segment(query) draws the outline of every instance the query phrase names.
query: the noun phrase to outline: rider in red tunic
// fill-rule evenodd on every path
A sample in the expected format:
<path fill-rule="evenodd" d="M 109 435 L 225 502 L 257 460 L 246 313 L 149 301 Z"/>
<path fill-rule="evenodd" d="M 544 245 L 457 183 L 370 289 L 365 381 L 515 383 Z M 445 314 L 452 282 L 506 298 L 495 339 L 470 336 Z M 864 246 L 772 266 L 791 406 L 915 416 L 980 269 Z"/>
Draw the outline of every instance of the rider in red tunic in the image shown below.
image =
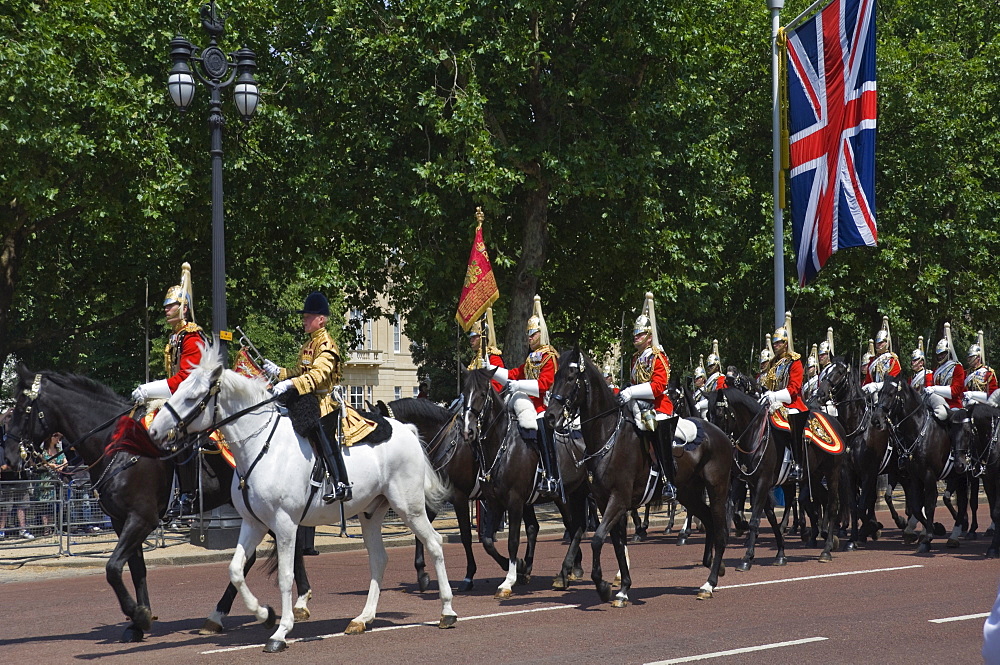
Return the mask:
<path fill-rule="evenodd" d="M 541 308 L 541 298 L 536 295 L 534 301 L 534 314 L 528 320 L 526 330 L 530 352 L 522 365 L 508 370 L 492 364 L 487 365 L 487 369 L 497 368 L 493 378 L 512 392 L 511 399 L 516 411 L 523 399 L 517 399 L 517 392 L 528 396 L 535 413 L 534 428 L 519 418 L 522 427 L 537 430 L 539 454 L 543 470 L 538 489 L 540 497 L 553 498 L 563 496 L 562 486 L 554 440 L 544 425 L 547 392 L 553 384 L 557 368 L 557 354 L 555 349 L 549 345 L 548 334 Z"/>
<path fill-rule="evenodd" d="M 868 363 L 866 374 L 862 387 L 866 394 L 872 394 L 880 391 L 886 376 L 899 376 L 902 370 L 897 355 L 891 351 L 891 337 L 889 332 L 888 317 L 884 315 L 882 328 L 878 332 L 875 339 L 875 355 Z"/>
<path fill-rule="evenodd" d="M 631 363 L 631 385 L 620 392 L 618 396 L 621 403 L 631 408 L 641 432 L 652 447 L 663 477 L 663 495 L 671 500 L 676 494 L 673 481 L 675 475 L 672 454 L 672 442 L 678 419 L 674 415 L 674 407 L 666 390 L 670 375 L 670 362 L 658 343 L 655 324 L 655 317 L 652 293 L 647 293 L 643 312 L 635 321 L 633 333 L 633 343 L 636 350 Z"/>
<path fill-rule="evenodd" d="M 181 284 L 168 288 L 163 304 L 164 316 L 172 331 L 164 350 L 164 362 L 167 378 L 141 384 L 133 391 L 132 398 L 137 403 L 170 398 L 180 384 L 201 361 L 203 348 L 208 348 L 210 343 L 202 328 L 195 323 L 194 319 L 190 264 L 186 262 L 182 265 Z M 198 478 L 198 467 L 195 462 L 189 461 L 176 466 L 179 497 L 166 512 L 166 518 L 175 518 L 185 514 L 194 514 L 197 496 Z"/>
<path fill-rule="evenodd" d="M 965 382 L 966 391 L 963 398 L 966 403 L 988 403 L 995 406 L 1000 397 L 997 378 L 993 369 L 984 363 L 982 342 L 970 345 L 967 356 L 968 371 Z M 980 340 L 983 334 L 980 330 Z"/>
<path fill-rule="evenodd" d="M 483 349 L 483 324 L 479 321 L 475 321 L 470 328 L 468 335 L 470 346 L 474 354 L 472 360 L 467 367 L 468 371 L 481 369 L 489 365 L 494 367 L 505 368 L 500 349 L 496 346 L 494 329 L 492 323 L 492 308 L 488 308 L 486 316 L 487 320 L 488 340 L 487 346 Z M 494 379 L 491 384 L 496 391 L 500 392 L 504 386 Z"/>
<path fill-rule="evenodd" d="M 914 349 L 911 355 L 911 368 L 913 375 L 910 381 L 911 387 L 918 391 L 928 386 L 933 385 L 933 373 L 930 369 L 926 367 L 926 360 L 923 348 L 923 336 L 919 337 L 918 348 Z"/>
<path fill-rule="evenodd" d="M 958 362 L 951 339 L 950 324 L 945 322 L 945 337 L 940 340 L 936 347 L 938 366 L 933 375 L 933 385 L 926 387 L 924 391 L 930 395 L 929 403 L 936 418 L 947 424 L 951 441 L 956 473 L 964 473 L 968 466 L 967 440 L 964 434 L 964 425 L 968 418 L 962 402 L 965 390 L 965 371 L 962 364 Z"/>
<path fill-rule="evenodd" d="M 804 453 L 802 446 L 803 433 L 809 414 L 801 395 L 804 373 L 799 354 L 791 351 L 790 314 L 786 314 L 786 325 L 776 329 L 771 339 L 774 357 L 769 363 L 763 378 L 763 383 L 766 390 L 764 394 L 773 412 L 782 407 L 786 408 L 788 420 L 792 436 L 792 445 L 791 452 L 793 461 L 788 480 L 800 481 L 802 477 L 800 462 Z"/>

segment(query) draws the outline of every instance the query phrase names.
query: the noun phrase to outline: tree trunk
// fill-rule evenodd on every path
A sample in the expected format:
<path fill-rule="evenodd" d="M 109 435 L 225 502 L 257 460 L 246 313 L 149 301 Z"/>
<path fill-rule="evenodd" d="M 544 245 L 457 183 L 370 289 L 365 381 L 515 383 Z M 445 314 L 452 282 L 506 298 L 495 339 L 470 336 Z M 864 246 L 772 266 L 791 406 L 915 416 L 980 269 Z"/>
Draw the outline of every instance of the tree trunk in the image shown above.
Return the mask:
<path fill-rule="evenodd" d="M 504 350 L 505 363 L 510 367 L 519 366 L 527 356 L 528 348 L 525 327 L 527 320 L 532 315 L 533 299 L 538 290 L 538 277 L 545 262 L 549 236 L 547 223 L 548 197 L 551 187 L 547 182 L 541 182 L 536 189 L 528 193 L 524 206 L 525 218 L 522 252 L 516 269 L 505 337 Z"/>
<path fill-rule="evenodd" d="M 0 367 L 4 367 L 12 350 L 10 330 L 10 317 L 22 256 L 22 252 L 28 233 L 26 216 L 23 209 L 16 202 L 10 204 L 0 217 L 0 228 L 4 228 L 4 233 L 0 240 Z"/>

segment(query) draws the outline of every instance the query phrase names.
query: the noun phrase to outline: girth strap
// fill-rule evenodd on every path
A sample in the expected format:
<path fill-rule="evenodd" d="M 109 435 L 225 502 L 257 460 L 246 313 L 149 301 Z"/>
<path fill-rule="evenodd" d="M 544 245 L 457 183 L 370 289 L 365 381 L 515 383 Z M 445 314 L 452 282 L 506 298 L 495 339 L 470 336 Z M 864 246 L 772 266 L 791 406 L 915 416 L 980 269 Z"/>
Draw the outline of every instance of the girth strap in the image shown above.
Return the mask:
<path fill-rule="evenodd" d="M 280 422 L 281 417 L 278 413 L 274 425 L 259 453 L 245 474 L 239 474 L 239 487 L 242 493 L 244 504 L 252 516 L 263 525 L 268 526 L 256 514 L 249 501 L 248 494 L 248 479 L 254 468 L 268 451 L 272 439 Z"/>

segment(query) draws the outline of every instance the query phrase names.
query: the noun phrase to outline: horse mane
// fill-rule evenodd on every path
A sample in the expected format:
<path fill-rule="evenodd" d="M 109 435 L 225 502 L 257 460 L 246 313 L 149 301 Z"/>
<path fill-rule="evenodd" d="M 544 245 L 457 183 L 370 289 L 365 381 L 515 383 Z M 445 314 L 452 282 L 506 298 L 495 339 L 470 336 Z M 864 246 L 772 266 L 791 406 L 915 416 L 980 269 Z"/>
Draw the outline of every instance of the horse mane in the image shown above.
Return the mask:
<path fill-rule="evenodd" d="M 19 393 L 29 388 L 34 375 L 40 373 L 44 378 L 61 387 L 87 394 L 99 400 L 112 402 L 118 404 L 124 404 L 128 401 L 106 385 L 84 375 L 48 370 L 43 370 L 39 372 L 32 372 L 22 365 L 24 373 L 18 372 L 18 380 L 15 391 Z"/>
<path fill-rule="evenodd" d="M 221 392 L 234 402 L 234 409 L 237 410 L 248 407 L 266 400 L 270 396 L 266 388 L 267 380 L 263 376 L 256 378 L 250 378 L 228 369 L 224 369 L 220 382 Z M 200 364 L 191 370 L 191 376 L 198 375 L 210 376 L 216 369 L 223 366 L 219 354 L 211 352 L 211 349 L 204 345 Z"/>
<path fill-rule="evenodd" d="M 442 424 L 450 420 L 453 415 L 451 411 L 427 399 L 413 398 L 404 398 L 399 400 L 392 401 L 388 405 L 392 412 L 405 422 L 411 422 L 415 420 L 428 420 L 438 424 Z"/>
<path fill-rule="evenodd" d="M 563 352 L 559 359 L 559 368 L 575 361 L 574 354 L 583 360 L 583 366 L 582 370 L 584 374 L 590 381 L 598 386 L 597 390 L 603 392 L 607 398 L 614 400 L 614 395 L 611 389 L 607 384 L 604 378 L 603 372 L 580 348 L 576 348 Z"/>

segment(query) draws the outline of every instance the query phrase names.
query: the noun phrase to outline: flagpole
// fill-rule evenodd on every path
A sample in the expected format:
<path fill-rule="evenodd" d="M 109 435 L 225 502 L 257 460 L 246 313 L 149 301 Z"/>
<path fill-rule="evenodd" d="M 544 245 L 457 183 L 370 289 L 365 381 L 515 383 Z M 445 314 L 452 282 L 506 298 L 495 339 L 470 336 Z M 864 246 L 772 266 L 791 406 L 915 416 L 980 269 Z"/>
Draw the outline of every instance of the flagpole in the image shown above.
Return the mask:
<path fill-rule="evenodd" d="M 785 0 L 766 0 L 771 14 L 772 32 L 772 144 L 773 160 L 774 268 L 774 295 L 775 303 L 774 314 L 775 328 L 784 323 L 785 309 L 784 259 L 783 238 L 783 211 L 781 205 L 782 200 L 780 114 L 779 78 L 780 74 L 779 48 L 777 39 L 780 27 L 780 11 L 783 7 Z"/>

